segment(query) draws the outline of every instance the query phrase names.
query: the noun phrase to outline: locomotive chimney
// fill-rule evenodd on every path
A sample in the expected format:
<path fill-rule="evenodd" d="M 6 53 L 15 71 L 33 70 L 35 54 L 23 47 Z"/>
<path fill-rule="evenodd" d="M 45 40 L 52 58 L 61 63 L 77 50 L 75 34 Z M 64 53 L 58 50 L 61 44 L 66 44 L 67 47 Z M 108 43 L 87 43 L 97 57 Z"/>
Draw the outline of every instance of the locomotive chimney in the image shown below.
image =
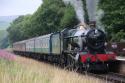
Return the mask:
<path fill-rule="evenodd" d="M 89 24 L 90 28 L 95 28 L 96 26 L 96 21 L 90 21 Z"/>
<path fill-rule="evenodd" d="M 95 26 L 96 28 L 96 22 L 97 18 L 96 20 L 96 14 L 98 3 L 99 0 L 86 0 L 86 6 L 88 13 L 89 19 L 89 23 L 88 23 L 90 27 L 94 28 Z"/>

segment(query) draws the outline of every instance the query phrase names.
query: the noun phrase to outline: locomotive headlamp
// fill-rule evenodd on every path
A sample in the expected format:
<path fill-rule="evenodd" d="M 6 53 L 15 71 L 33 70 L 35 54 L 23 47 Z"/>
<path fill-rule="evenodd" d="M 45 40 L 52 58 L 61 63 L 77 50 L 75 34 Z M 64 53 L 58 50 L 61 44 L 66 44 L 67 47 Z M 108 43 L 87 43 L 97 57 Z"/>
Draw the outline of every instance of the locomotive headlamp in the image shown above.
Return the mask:
<path fill-rule="evenodd" d="M 80 30 L 84 29 L 84 26 L 82 25 L 81 24 L 79 28 Z"/>
<path fill-rule="evenodd" d="M 84 23 L 80 23 L 78 28 L 81 30 L 86 29 L 86 24 Z"/>

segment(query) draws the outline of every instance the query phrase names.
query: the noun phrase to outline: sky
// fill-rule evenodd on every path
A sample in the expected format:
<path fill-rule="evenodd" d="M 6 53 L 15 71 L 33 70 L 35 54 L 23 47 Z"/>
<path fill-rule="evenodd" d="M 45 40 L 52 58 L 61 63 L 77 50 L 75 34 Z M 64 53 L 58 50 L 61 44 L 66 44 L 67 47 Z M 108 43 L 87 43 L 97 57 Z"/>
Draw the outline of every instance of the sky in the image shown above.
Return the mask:
<path fill-rule="evenodd" d="M 42 0 L 0 0 L 0 16 L 7 16 L 18 15 L 22 15 L 31 14 L 35 12 L 42 3 Z"/>

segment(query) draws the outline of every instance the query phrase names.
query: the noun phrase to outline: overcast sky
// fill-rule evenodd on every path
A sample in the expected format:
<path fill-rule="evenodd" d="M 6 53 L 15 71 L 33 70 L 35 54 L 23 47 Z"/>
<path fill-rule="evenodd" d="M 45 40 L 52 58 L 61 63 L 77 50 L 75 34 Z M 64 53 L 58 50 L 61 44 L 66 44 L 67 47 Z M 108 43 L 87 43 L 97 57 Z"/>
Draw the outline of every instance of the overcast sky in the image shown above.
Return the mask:
<path fill-rule="evenodd" d="M 0 16 L 7 16 L 16 15 L 20 15 L 31 14 L 36 11 L 39 6 L 41 5 L 42 1 L 43 0 L 0 0 Z"/>

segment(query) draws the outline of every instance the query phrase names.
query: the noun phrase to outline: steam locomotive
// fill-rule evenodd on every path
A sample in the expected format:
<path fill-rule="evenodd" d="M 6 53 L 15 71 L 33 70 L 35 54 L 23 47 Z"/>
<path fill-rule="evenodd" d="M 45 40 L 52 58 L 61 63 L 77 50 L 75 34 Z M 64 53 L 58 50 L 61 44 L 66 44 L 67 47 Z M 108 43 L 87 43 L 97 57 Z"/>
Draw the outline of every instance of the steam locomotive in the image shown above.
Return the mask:
<path fill-rule="evenodd" d="M 32 57 L 42 60 L 46 60 L 51 62 L 55 62 L 65 66 L 70 66 L 72 65 L 73 67 L 82 68 L 88 70 L 104 70 L 104 71 L 108 69 L 110 62 L 111 64 L 114 60 L 115 61 L 116 54 L 112 52 L 108 52 L 106 49 L 105 42 L 106 44 L 106 37 L 105 32 L 97 28 L 92 27 L 88 28 L 90 27 L 87 28 L 82 25 L 78 25 L 72 29 L 65 29 L 59 32 L 57 32 L 41 36 L 26 40 L 14 43 L 13 45 L 13 49 L 15 53 L 22 55 L 26 55 Z"/>

